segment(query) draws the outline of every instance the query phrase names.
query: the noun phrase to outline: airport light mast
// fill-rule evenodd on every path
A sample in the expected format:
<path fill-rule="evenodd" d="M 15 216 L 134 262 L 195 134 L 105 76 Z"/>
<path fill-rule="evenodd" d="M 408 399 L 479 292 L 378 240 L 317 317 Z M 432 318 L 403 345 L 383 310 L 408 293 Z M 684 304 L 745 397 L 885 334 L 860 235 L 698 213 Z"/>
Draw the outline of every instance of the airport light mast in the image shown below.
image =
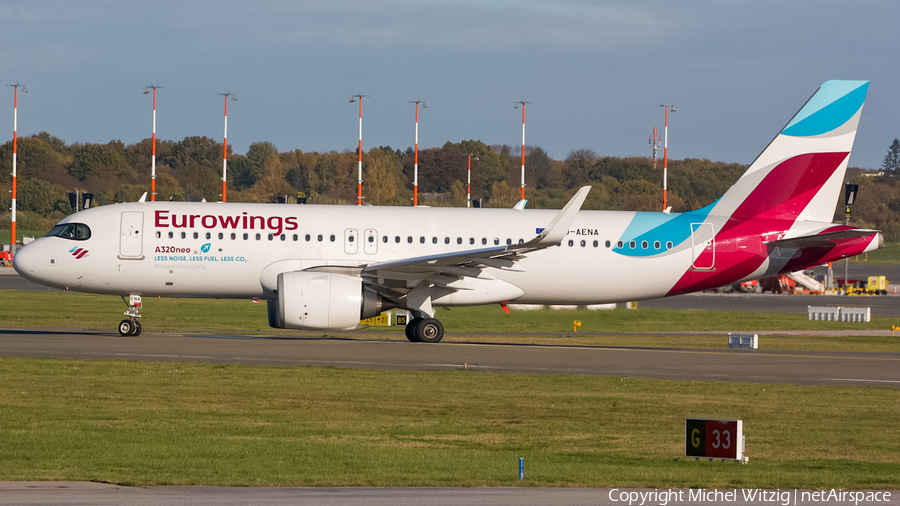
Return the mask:
<path fill-rule="evenodd" d="M 664 144 L 663 145 L 664 158 L 663 177 L 663 212 L 668 208 L 667 203 L 667 143 L 668 121 L 668 115 L 670 111 L 674 113 L 675 112 L 674 105 L 659 105 L 665 108 Z"/>
<path fill-rule="evenodd" d="M 155 167 L 156 157 L 155 153 L 156 149 L 156 90 L 163 87 L 151 85 L 145 88 L 144 94 L 149 94 L 151 89 L 153 94 L 152 134 L 152 144 L 151 167 L 151 201 L 155 201 L 157 195 L 155 182 L 156 176 L 156 172 Z"/>
<path fill-rule="evenodd" d="M 16 225 L 17 195 L 17 102 L 18 88 L 22 88 L 23 94 L 29 91 L 22 85 L 18 83 L 9 86 L 14 88 L 14 131 L 13 148 L 12 171 L 11 206 L 11 233 L 10 237 L 11 247 L 10 251 L 14 257 L 17 241 Z"/>
<path fill-rule="evenodd" d="M 222 202 L 225 203 L 227 196 L 227 122 L 227 108 L 229 97 L 232 101 L 236 101 L 235 95 L 229 92 L 224 94 L 219 94 L 219 96 L 225 96 L 225 111 L 223 147 L 223 165 L 222 188 Z"/>
<path fill-rule="evenodd" d="M 525 200 L 525 105 L 532 102 L 518 101 L 514 107 L 516 110 L 520 104 L 522 108 L 522 151 L 521 174 L 520 199 Z"/>
<path fill-rule="evenodd" d="M 410 103 L 415 103 L 416 107 L 415 114 L 415 138 L 414 171 L 414 179 L 413 183 L 414 189 L 413 205 L 417 207 L 417 192 L 418 180 L 417 176 L 418 170 L 418 109 L 420 102 L 423 108 L 428 108 L 420 99 L 415 101 L 410 101 Z"/>
<path fill-rule="evenodd" d="M 361 206 L 363 198 L 362 193 L 362 185 L 363 181 L 362 174 L 362 99 L 369 96 L 359 94 L 351 96 L 350 103 L 359 102 L 359 134 L 358 157 L 358 194 L 357 201 L 359 206 Z"/>
<path fill-rule="evenodd" d="M 653 132 L 649 137 L 649 144 L 651 148 L 652 153 L 653 165 L 654 170 L 656 170 L 658 155 L 658 149 L 660 145 L 660 138 L 657 127 L 654 125 Z"/>
<path fill-rule="evenodd" d="M 467 208 L 471 208 L 471 168 L 472 154 L 468 154 L 468 158 L 467 181 Z M 480 160 L 476 156 L 475 160 Z"/>

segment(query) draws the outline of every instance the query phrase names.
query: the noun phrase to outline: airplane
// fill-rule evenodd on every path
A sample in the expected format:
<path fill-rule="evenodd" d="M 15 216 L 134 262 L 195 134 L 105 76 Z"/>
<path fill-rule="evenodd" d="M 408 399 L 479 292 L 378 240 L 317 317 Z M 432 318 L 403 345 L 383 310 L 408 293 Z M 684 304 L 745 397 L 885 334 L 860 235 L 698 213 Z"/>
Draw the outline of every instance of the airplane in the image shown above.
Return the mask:
<path fill-rule="evenodd" d="M 62 219 L 47 235 L 23 247 L 14 257 L 15 271 L 31 281 L 66 290 L 122 296 L 129 308 L 117 331 L 123 336 L 140 335 L 142 296 L 266 299 L 270 326 L 277 328 L 316 330 L 360 329 L 362 320 L 396 307 L 408 309 L 412 317 L 406 326 L 406 337 L 413 342 L 437 343 L 445 331 L 433 308 L 495 304 L 596 304 L 651 299 L 689 293 L 805 268 L 882 248 L 882 232 L 831 223 L 870 82 L 833 80 L 824 83 L 725 194 L 707 207 L 683 213 L 580 210 L 591 187 L 581 187 L 562 210 L 497 209 L 166 202 L 141 201 L 87 209 Z"/>

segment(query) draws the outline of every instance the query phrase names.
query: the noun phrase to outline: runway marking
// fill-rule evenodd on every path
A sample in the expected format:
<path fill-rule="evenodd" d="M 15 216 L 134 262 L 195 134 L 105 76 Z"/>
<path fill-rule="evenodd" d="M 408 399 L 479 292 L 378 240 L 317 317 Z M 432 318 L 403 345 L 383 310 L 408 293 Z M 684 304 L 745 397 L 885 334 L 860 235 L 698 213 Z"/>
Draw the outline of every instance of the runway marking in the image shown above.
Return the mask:
<path fill-rule="evenodd" d="M 852 382 L 875 383 L 883 383 L 900 384 L 900 380 L 881 380 L 859 379 L 853 379 L 831 378 L 824 378 L 825 380 L 830 381 L 841 381 Z"/>
<path fill-rule="evenodd" d="M 115 353 L 112 355 L 119 356 L 130 356 L 145 357 L 168 358 L 183 358 L 206 359 L 214 359 L 219 357 L 209 356 L 202 356 L 180 355 L 153 354 L 132 353 Z"/>
<path fill-rule="evenodd" d="M 661 349 L 618 347 L 547 345 L 526 345 L 495 343 L 455 343 L 450 342 L 439 344 L 443 346 L 451 345 L 456 346 L 491 347 L 512 348 L 554 349 L 573 350 L 620 351 L 695 354 L 726 355 L 740 355 L 762 357 L 834 359 L 877 360 L 894 361 L 900 361 L 900 357 L 875 357 L 853 356 L 827 356 L 781 353 L 763 353 L 757 354 L 741 351 L 711 350 Z"/>

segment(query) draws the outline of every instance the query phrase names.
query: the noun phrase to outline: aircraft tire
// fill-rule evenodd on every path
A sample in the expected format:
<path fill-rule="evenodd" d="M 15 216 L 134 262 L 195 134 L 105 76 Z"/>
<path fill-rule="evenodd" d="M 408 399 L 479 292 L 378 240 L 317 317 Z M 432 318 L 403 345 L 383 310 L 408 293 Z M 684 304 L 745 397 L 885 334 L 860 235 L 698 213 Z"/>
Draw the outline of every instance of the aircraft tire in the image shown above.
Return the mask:
<path fill-rule="evenodd" d="M 136 337 L 140 335 L 142 331 L 142 327 L 139 321 L 135 319 L 134 324 L 134 328 L 132 332 L 131 336 Z"/>
<path fill-rule="evenodd" d="M 405 332 L 407 339 L 411 342 L 419 342 L 417 335 L 417 328 L 422 319 L 414 318 L 407 324 L 405 328 Z"/>
<path fill-rule="evenodd" d="M 118 326 L 118 331 L 122 337 L 126 337 L 132 335 L 132 333 L 136 329 L 131 320 L 127 319 L 121 321 Z"/>
<path fill-rule="evenodd" d="M 428 343 L 437 343 L 441 341 L 443 337 L 444 331 L 443 325 L 437 319 L 431 318 L 425 318 L 420 321 L 416 327 L 416 334 L 418 341 Z"/>

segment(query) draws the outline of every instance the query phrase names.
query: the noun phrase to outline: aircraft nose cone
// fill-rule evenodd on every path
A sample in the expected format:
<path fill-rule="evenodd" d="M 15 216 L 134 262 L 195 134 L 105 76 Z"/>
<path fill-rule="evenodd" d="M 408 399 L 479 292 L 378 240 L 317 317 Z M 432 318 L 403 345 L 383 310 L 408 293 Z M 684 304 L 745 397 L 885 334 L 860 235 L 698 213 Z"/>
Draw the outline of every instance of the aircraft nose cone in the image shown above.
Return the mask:
<path fill-rule="evenodd" d="M 24 246 L 16 251 L 13 258 L 13 266 L 17 273 L 22 276 L 29 279 L 34 278 L 35 258 L 34 249 L 28 246 Z"/>

